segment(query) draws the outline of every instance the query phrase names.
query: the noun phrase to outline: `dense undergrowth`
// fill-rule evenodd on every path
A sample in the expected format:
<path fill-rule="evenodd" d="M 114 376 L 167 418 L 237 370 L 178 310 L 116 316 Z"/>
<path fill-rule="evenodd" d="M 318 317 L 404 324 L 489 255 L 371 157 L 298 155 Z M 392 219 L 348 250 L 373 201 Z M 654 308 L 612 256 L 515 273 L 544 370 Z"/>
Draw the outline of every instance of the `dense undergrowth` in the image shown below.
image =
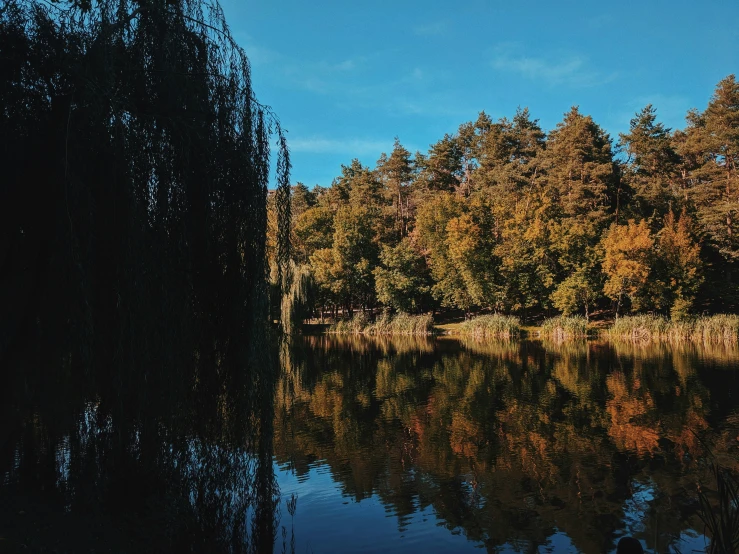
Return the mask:
<path fill-rule="evenodd" d="M 519 317 L 497 314 L 478 316 L 465 321 L 460 325 L 459 332 L 462 335 L 477 338 L 509 338 L 518 337 L 521 332 L 520 322 Z"/>
<path fill-rule="evenodd" d="M 727 314 L 717 314 L 717 315 L 680 320 L 669 320 L 661 316 L 647 315 L 628 316 L 617 319 L 611 327 L 605 331 L 605 335 L 610 338 L 643 341 L 667 341 L 680 342 L 687 341 L 711 343 L 726 342 L 736 342 L 739 337 L 739 315 Z"/>
<path fill-rule="evenodd" d="M 434 333 L 433 318 L 431 314 L 411 315 L 402 312 L 394 315 L 385 312 L 373 322 L 369 318 L 364 312 L 358 312 L 350 319 L 338 321 L 329 327 L 328 332 L 339 334 L 399 335 L 429 335 Z"/>
<path fill-rule="evenodd" d="M 587 337 L 587 328 L 588 322 L 583 316 L 558 316 L 557 317 L 549 318 L 542 323 L 540 333 L 543 336 L 556 340 L 561 340 L 575 338 Z"/>

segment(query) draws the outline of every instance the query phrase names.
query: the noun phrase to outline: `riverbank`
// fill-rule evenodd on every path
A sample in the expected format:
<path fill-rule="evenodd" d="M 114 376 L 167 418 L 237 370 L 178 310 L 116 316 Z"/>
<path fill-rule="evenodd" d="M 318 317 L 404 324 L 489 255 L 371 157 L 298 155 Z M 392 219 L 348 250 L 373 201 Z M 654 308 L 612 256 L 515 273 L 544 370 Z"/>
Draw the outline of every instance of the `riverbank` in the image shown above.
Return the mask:
<path fill-rule="evenodd" d="M 461 319 L 436 323 L 430 314 L 416 315 L 398 314 L 394 316 L 384 315 L 372 322 L 366 315 L 359 313 L 349 320 L 341 320 L 333 324 L 308 323 L 303 325 L 303 333 L 312 335 L 327 333 L 339 334 L 443 336 L 471 337 L 477 339 L 509 339 L 513 338 L 532 339 L 540 338 L 560 341 L 602 337 L 607 339 L 637 342 L 672 342 L 739 343 L 739 315 L 720 314 L 673 321 L 660 316 L 648 315 L 624 316 L 616 320 L 608 318 L 587 321 L 581 316 L 568 317 L 560 316 L 546 319 L 539 325 L 522 325 L 517 317 L 493 314 L 480 316 L 466 320 Z"/>

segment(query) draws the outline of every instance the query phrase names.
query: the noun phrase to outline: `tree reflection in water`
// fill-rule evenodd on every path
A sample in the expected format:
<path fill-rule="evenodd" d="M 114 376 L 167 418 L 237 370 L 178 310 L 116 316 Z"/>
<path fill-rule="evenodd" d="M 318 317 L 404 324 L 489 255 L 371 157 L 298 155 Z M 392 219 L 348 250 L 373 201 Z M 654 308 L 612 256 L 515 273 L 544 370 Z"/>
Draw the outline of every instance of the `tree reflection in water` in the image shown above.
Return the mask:
<path fill-rule="evenodd" d="M 686 550 L 683 538 L 700 535 L 696 482 L 710 483 L 703 444 L 710 446 L 720 464 L 738 471 L 739 415 L 734 400 L 739 387 L 736 370 L 739 352 L 724 348 L 645 346 L 599 342 L 460 342 L 448 339 L 376 339 L 320 336 L 284 342 L 278 346 L 282 370 L 276 385 L 270 379 L 272 363 L 266 356 L 257 370 L 238 371 L 237 360 L 205 338 L 177 362 L 166 360 L 158 372 L 110 362 L 93 371 L 52 347 L 25 351 L 4 368 L 6 386 L 2 388 L 1 537 L 14 546 L 61 551 L 295 551 L 352 550 L 352 546 L 330 536 L 349 516 L 358 527 L 367 525 L 366 512 L 349 514 L 345 496 L 367 505 L 377 501 L 397 519 L 397 530 L 373 533 L 375 550 L 403 550 L 402 536 L 420 526 L 416 546 L 432 551 L 434 522 L 490 551 L 554 548 L 585 552 L 610 552 L 623 534 L 635 535 L 654 551 Z M 316 508 L 308 492 L 317 467 L 330 470 L 332 482 L 345 497 L 334 502 L 321 490 L 321 512 L 310 515 L 330 523 L 320 537 L 309 527 L 291 527 Z M 298 475 L 294 491 L 284 491 L 282 524 L 274 464 Z"/>
<path fill-rule="evenodd" d="M 306 478 L 313 466 L 327 466 L 342 492 L 358 501 L 375 496 L 397 516 L 400 530 L 405 529 L 413 514 L 431 507 L 450 530 L 462 529 L 467 538 L 493 551 L 506 544 L 528 552 L 566 536 L 579 552 L 612 551 L 621 536 L 632 533 L 656 551 L 665 551 L 704 529 L 697 515 L 696 481 L 710 482 L 704 461 L 703 439 L 720 459 L 737 470 L 737 410 L 731 396 L 739 390 L 736 371 L 739 351 L 723 348 L 644 346 L 585 341 L 557 344 L 536 342 L 460 343 L 452 340 L 376 341 L 366 338 L 312 337 L 283 351 L 284 368 L 276 399 L 275 449 L 277 461 Z M 394 537 L 378 538 L 378 547 L 392 548 Z"/>
<path fill-rule="evenodd" d="M 92 370 L 71 364 L 72 356 L 41 347 L 16 357 L 6 366 L 2 391 L 2 448 L 0 460 L 0 537 L 13 547 L 39 551 L 138 551 L 253 552 L 271 550 L 275 535 L 279 495 L 272 466 L 272 432 L 274 385 L 268 377 L 275 372 L 267 355 L 262 354 L 262 371 L 235 371 L 234 360 L 216 348 L 206 349 L 204 339 L 175 370 L 166 362 L 156 372 L 115 363 Z"/>

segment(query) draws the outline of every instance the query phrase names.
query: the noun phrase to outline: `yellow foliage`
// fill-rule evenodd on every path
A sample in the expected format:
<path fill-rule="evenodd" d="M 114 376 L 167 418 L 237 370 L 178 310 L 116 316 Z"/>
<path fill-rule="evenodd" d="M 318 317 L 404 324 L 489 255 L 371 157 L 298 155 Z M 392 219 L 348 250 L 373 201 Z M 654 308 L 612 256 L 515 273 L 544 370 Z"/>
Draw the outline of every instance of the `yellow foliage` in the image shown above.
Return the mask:
<path fill-rule="evenodd" d="M 608 432 L 619 449 L 626 450 L 633 450 L 641 454 L 654 452 L 658 447 L 659 433 L 652 425 L 638 423 L 654 405 L 651 395 L 647 392 L 640 393 L 640 382 L 637 378 L 633 384 L 633 390 L 630 391 L 624 374 L 619 371 L 608 376 L 606 382 L 608 390 L 613 397 L 606 402 L 606 410 L 612 420 Z"/>
<path fill-rule="evenodd" d="M 630 219 L 626 225 L 613 225 L 603 239 L 604 254 L 603 269 L 608 278 L 604 286 L 604 294 L 615 300 L 619 300 L 622 295 L 627 295 L 638 309 L 639 294 L 647 284 L 651 268 L 654 241 L 645 220 L 638 223 Z"/>

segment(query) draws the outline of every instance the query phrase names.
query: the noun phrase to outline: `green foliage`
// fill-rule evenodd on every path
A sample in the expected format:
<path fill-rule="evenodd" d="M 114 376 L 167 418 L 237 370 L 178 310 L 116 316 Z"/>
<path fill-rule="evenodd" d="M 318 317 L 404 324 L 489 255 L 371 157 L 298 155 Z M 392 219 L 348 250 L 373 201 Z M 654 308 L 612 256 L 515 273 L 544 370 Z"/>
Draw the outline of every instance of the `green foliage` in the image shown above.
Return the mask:
<path fill-rule="evenodd" d="M 294 251 L 297 261 L 307 261 L 318 250 L 324 248 L 330 248 L 332 244 L 333 232 L 333 219 L 334 215 L 330 208 L 322 206 L 318 206 L 310 208 L 295 218 L 293 238 Z"/>
<path fill-rule="evenodd" d="M 589 311 L 598 299 L 599 293 L 598 286 L 593 277 L 585 268 L 578 268 L 575 272 L 566 278 L 559 284 L 551 296 L 554 306 L 561 311 L 564 316 L 569 316 L 576 312 L 582 307 L 585 309 L 585 320 L 589 320 Z"/>
<path fill-rule="evenodd" d="M 555 340 L 586 337 L 587 335 L 587 320 L 581 316 L 557 316 L 559 317 L 549 318 L 544 321 L 541 326 L 541 333 L 542 335 Z"/>
<path fill-rule="evenodd" d="M 432 146 L 427 157 L 422 154 L 417 156 L 416 164 L 420 171 L 419 180 L 423 192 L 452 192 L 458 187 L 462 179 L 462 151 L 455 136 L 448 135 Z"/>
<path fill-rule="evenodd" d="M 289 264 L 289 277 L 290 287 L 283 294 L 281 304 L 281 314 L 280 321 L 284 331 L 288 333 L 294 333 L 299 330 L 304 320 L 309 314 L 314 302 L 315 286 L 314 279 L 309 266 L 305 265 L 296 267 L 294 263 Z"/>
<path fill-rule="evenodd" d="M 542 163 L 546 169 L 544 178 L 550 192 L 555 196 L 557 208 L 565 218 L 585 219 L 599 226 L 604 225 L 609 213 L 614 210 L 618 183 L 618 176 L 612 152 L 610 138 L 590 117 L 582 115 L 574 106 L 565 116 L 564 120 L 549 134 L 546 148 L 542 154 Z"/>
<path fill-rule="evenodd" d="M 671 209 L 664 219 L 664 228 L 659 232 L 657 241 L 658 253 L 663 269 L 663 295 L 667 297 L 665 303 L 669 305 L 671 317 L 676 320 L 687 317 L 692 308 L 700 286 L 703 281 L 702 267 L 703 263 L 700 257 L 700 246 L 693 237 L 690 221 L 684 210 L 677 221 Z"/>
<path fill-rule="evenodd" d="M 384 189 L 388 204 L 388 211 L 394 221 L 394 229 L 398 237 L 407 236 L 409 231 L 410 211 L 409 194 L 414 175 L 414 170 L 409 151 L 402 146 L 396 136 L 393 150 L 389 158 L 383 154 L 378 162 L 377 173 L 384 183 Z"/>
<path fill-rule="evenodd" d="M 396 247 L 383 246 L 380 256 L 380 266 L 376 267 L 374 271 L 375 283 L 378 301 L 400 312 L 415 312 L 429 304 L 430 300 L 431 280 L 424 258 L 416 251 L 408 238 L 404 238 Z"/>
<path fill-rule="evenodd" d="M 739 261 L 739 236 L 737 232 L 736 215 L 739 211 L 739 85 L 733 74 L 719 82 L 706 110 L 701 113 L 692 110 L 688 115 L 688 128 L 677 136 L 678 150 L 683 156 L 689 194 L 695 205 L 698 218 L 711 244 L 727 262 Z"/>
<path fill-rule="evenodd" d="M 460 334 L 474 338 L 512 338 L 520 336 L 520 321 L 517 317 L 498 314 L 493 314 L 474 317 L 463 322 L 460 327 Z"/>
<path fill-rule="evenodd" d="M 348 205 L 338 209 L 334 219 L 335 227 L 331 249 L 326 248 L 315 251 L 310 260 L 317 283 L 334 303 L 346 306 L 354 305 L 365 306 L 373 302 L 375 291 L 374 278 L 372 270 L 377 264 L 378 253 L 377 245 L 373 238 L 373 222 L 377 215 L 376 210 L 362 206 Z"/>
<path fill-rule="evenodd" d="M 416 221 L 416 236 L 427 257 L 434 283 L 432 290 L 433 295 L 443 306 L 469 309 L 473 304 L 474 300 L 464 284 L 464 279 L 458 266 L 453 262 L 448 240 L 448 234 L 449 223 L 462 215 L 464 204 L 459 197 L 450 193 L 440 193 L 430 199 L 419 208 Z"/>

